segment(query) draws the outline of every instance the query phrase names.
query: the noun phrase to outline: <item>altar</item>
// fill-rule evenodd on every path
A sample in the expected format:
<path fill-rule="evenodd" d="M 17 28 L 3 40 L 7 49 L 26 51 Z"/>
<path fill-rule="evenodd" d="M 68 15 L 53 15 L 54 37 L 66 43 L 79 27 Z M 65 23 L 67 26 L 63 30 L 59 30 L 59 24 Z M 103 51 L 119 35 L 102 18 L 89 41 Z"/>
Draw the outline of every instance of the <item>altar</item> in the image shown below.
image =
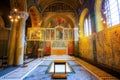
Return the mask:
<path fill-rule="evenodd" d="M 74 37 L 73 39 L 74 32 L 72 31 L 75 31 L 71 28 L 64 28 L 64 26 L 61 26 L 59 25 L 54 28 L 28 28 L 27 38 L 28 44 L 30 41 L 30 45 L 34 42 L 35 42 L 39 43 L 35 45 L 41 50 L 43 50 L 43 53 L 44 51 L 46 55 L 60 55 L 73 54 L 73 41 Z M 42 52 L 37 49 L 35 49 L 39 51 L 37 52 Z M 32 47 L 33 46 L 31 46 L 30 51 Z M 35 53 L 33 52 L 32 52 L 30 53 Z"/>

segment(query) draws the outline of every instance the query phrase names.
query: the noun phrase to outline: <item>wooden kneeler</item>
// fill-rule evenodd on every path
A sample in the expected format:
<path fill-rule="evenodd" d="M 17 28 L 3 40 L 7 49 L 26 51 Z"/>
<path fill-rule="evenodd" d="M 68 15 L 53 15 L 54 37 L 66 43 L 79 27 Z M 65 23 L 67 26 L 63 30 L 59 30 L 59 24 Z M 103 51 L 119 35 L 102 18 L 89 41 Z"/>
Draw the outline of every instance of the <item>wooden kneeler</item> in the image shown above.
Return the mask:
<path fill-rule="evenodd" d="M 66 69 L 66 60 L 54 60 L 54 74 L 52 74 L 52 78 L 55 79 L 66 79 L 67 78 Z M 64 64 L 65 66 L 65 73 L 61 74 L 57 74 L 55 70 L 55 65 L 57 65 L 58 64 Z"/>

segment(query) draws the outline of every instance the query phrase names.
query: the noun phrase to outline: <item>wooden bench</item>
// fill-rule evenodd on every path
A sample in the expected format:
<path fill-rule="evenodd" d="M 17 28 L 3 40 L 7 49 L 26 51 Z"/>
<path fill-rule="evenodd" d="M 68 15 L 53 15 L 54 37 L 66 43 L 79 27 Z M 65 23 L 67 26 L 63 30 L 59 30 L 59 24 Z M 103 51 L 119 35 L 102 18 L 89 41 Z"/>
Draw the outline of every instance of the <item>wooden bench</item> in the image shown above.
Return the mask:
<path fill-rule="evenodd" d="M 67 78 L 66 69 L 66 60 L 54 60 L 54 74 L 52 74 L 52 78 L 55 79 L 66 79 Z M 61 64 L 65 65 L 65 73 L 63 74 L 57 74 L 55 69 L 55 65 L 60 65 Z"/>

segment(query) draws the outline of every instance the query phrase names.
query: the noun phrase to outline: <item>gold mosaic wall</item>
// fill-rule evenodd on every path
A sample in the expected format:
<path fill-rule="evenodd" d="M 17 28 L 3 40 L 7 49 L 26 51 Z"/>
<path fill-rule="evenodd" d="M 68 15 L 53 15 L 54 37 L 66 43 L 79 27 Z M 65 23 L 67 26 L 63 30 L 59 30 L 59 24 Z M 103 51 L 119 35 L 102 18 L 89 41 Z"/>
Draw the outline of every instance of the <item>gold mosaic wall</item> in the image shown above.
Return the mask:
<path fill-rule="evenodd" d="M 105 66 L 120 72 L 120 25 L 119 25 L 116 27 L 108 28 L 99 32 L 98 32 L 91 36 L 80 39 L 80 48 L 79 53 L 80 51 L 80 56 L 87 59 L 87 60 L 94 61 L 96 57 L 97 60 L 97 64 L 98 63 Z M 94 49 L 96 45 L 96 56 L 95 56 L 93 52 L 94 51 L 93 47 Z M 93 43 L 93 38 L 96 42 L 96 43 L 94 46 Z"/>
<path fill-rule="evenodd" d="M 86 37 L 85 39 L 85 37 L 80 40 L 79 50 L 80 54 L 81 57 L 85 57 L 86 59 L 94 61 L 93 60 L 93 54 L 92 41 L 92 36 L 88 37 Z"/>

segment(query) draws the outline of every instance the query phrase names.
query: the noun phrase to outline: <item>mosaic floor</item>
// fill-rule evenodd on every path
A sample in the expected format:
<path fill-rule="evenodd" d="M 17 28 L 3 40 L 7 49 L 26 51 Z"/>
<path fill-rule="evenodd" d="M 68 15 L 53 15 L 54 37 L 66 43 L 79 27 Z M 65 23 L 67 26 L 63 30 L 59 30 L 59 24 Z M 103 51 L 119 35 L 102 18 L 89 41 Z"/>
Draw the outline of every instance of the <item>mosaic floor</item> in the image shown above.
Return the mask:
<path fill-rule="evenodd" d="M 24 68 L 20 67 L 16 68 L 16 69 L 11 71 L 0 77 L 0 80 L 98 80 L 99 77 L 99 80 L 119 80 L 103 71 L 91 65 L 80 59 L 76 58 L 66 55 L 60 56 L 53 55 L 51 56 L 47 56 L 43 58 L 39 58 L 30 62 L 25 65 L 29 66 Z M 69 64 L 73 71 L 72 73 L 67 73 L 67 79 L 51 79 L 51 75 L 53 74 L 47 72 L 50 67 L 50 64 L 55 60 L 57 59 L 58 60 L 67 60 L 68 65 Z M 91 75 L 93 74 L 96 76 Z"/>
<path fill-rule="evenodd" d="M 97 80 L 97 79 L 83 68 L 77 63 L 73 60 L 68 60 L 67 62 L 69 63 L 72 68 L 74 72 L 75 73 L 68 73 L 67 75 L 67 79 L 65 80 Z M 51 78 L 51 74 L 47 73 L 47 68 L 48 70 L 50 63 L 51 65 L 52 60 L 47 60 L 45 61 L 41 64 L 33 71 L 26 77 L 25 76 L 24 80 L 53 80 Z M 62 79 L 58 79 L 56 80 L 60 80 Z"/>

